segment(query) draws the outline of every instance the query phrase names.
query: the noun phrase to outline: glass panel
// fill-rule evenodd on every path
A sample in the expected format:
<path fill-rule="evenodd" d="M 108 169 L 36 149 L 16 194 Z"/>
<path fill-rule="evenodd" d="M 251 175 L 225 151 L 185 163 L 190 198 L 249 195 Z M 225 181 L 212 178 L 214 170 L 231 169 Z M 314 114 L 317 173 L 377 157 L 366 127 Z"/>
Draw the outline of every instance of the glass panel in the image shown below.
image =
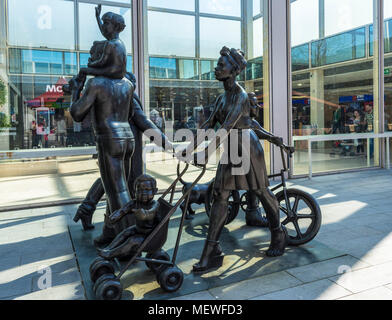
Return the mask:
<path fill-rule="evenodd" d="M 310 45 L 307 44 L 296 47 L 293 47 L 291 53 L 292 67 L 292 71 L 296 71 L 309 68 L 309 46 Z"/>
<path fill-rule="evenodd" d="M 215 80 L 214 69 L 217 63 L 217 60 L 202 60 L 201 63 L 201 79 L 204 80 Z"/>
<path fill-rule="evenodd" d="M 320 153 L 320 148 L 315 141 L 312 144 L 312 173 L 321 173 L 331 171 L 336 171 L 362 168 L 376 166 L 374 155 L 374 151 L 375 139 L 346 139 L 344 140 L 337 140 L 324 142 L 323 149 L 328 150 L 328 154 Z M 296 175 L 307 175 L 309 172 L 308 141 L 295 141 L 296 156 L 294 158 L 294 171 Z"/>
<path fill-rule="evenodd" d="M 80 53 L 79 58 L 80 56 L 80 68 L 82 68 L 87 67 L 89 56 L 90 58 L 90 54 L 88 53 Z"/>
<path fill-rule="evenodd" d="M 260 58 L 257 58 L 249 60 L 246 69 L 246 79 L 248 80 L 252 80 L 260 78 L 264 77 L 263 76 L 263 57 L 258 57 Z"/>
<path fill-rule="evenodd" d="M 261 1 L 259 0 L 253 0 L 253 16 L 255 16 L 261 13 Z"/>
<path fill-rule="evenodd" d="M 391 35 L 392 27 L 392 19 L 391 19 L 384 22 L 384 52 L 387 53 L 392 52 L 392 33 Z M 369 55 L 372 56 L 374 48 L 373 49 L 374 44 L 373 39 L 373 25 L 369 25 Z"/>
<path fill-rule="evenodd" d="M 54 48 L 75 49 L 74 28 L 74 3 L 70 1 L 48 0 L 31 0 L 29 1 L 19 0 L 8 1 L 8 38 L 9 44 L 19 46 Z"/>
<path fill-rule="evenodd" d="M 72 120 L 69 112 L 70 100 L 70 96 L 64 96 L 62 90 L 62 85 L 67 83 L 69 79 L 62 76 L 11 76 L 9 79 L 12 85 L 11 94 L 13 103 L 10 105 L 11 124 L 16 134 L 9 137 L 9 149 L 21 149 L 44 148 L 79 146 L 94 146 L 95 144 L 90 122 L 90 116 L 81 123 L 77 123 Z"/>
<path fill-rule="evenodd" d="M 263 54 L 263 40 L 262 42 L 263 36 L 263 18 L 260 18 L 253 21 L 253 56 L 262 56 Z"/>
<path fill-rule="evenodd" d="M 356 30 L 344 33 L 317 41 L 311 43 L 312 57 L 312 66 L 316 67 L 329 64 L 346 61 L 365 57 L 366 51 L 366 42 L 365 40 L 366 28 L 361 28 Z"/>
<path fill-rule="evenodd" d="M 386 20 L 384 26 L 384 87 L 384 124 L 385 132 L 392 132 L 392 53 L 391 55 L 392 49 L 392 0 L 384 0 L 384 20 Z M 391 155 L 392 149 L 392 140 L 390 137 L 389 142 L 389 159 L 392 159 Z M 373 42 L 373 37 L 370 40 Z M 370 35 L 373 36 L 373 32 Z"/>
<path fill-rule="evenodd" d="M 327 36 L 356 28 L 369 24 L 373 22 L 373 0 L 325 0 L 325 36 Z"/>
<path fill-rule="evenodd" d="M 150 57 L 150 78 L 176 79 L 177 77 L 177 70 L 176 59 L 172 58 L 160 58 Z"/>
<path fill-rule="evenodd" d="M 132 73 L 133 71 L 133 59 L 131 55 L 128 55 L 127 58 L 127 64 L 126 69 L 127 71 Z"/>
<path fill-rule="evenodd" d="M 94 41 L 98 40 L 100 41 L 105 39 L 101 34 L 97 23 L 95 17 L 95 4 L 79 3 L 79 26 L 80 50 L 89 50 L 91 47 Z M 101 16 L 107 12 L 113 12 L 120 15 L 124 18 L 126 26 L 124 30 L 120 33 L 119 37 L 124 43 L 126 47 L 128 53 L 132 53 L 132 29 L 131 12 L 131 8 L 116 7 L 110 6 L 102 6 Z M 90 17 L 87 19 L 84 17 Z"/>
<path fill-rule="evenodd" d="M 194 57 L 195 55 L 195 17 L 191 16 L 159 12 L 149 11 L 148 16 L 148 42 L 149 54 L 154 55 L 172 55 Z"/>
<path fill-rule="evenodd" d="M 90 54 L 88 53 L 80 53 L 79 57 L 80 61 L 80 68 L 87 67 L 89 56 L 90 58 Z M 127 58 L 127 66 L 126 68 L 128 72 L 133 72 L 133 60 L 131 55 L 128 55 Z"/>
<path fill-rule="evenodd" d="M 69 75 L 73 75 L 77 73 L 78 72 L 77 68 L 77 64 L 76 53 L 74 53 L 64 52 L 64 74 Z"/>
<path fill-rule="evenodd" d="M 131 5 L 131 1 L 133 0 L 106 0 L 104 1 L 110 2 L 114 2 L 127 4 Z"/>
<path fill-rule="evenodd" d="M 186 0 L 187 1 L 181 0 L 148 0 L 148 6 L 153 7 L 165 8 L 170 9 L 181 10 L 194 11 L 195 9 L 195 1 L 191 0 L 192 1 Z"/>
<path fill-rule="evenodd" d="M 240 84 L 249 92 L 255 92 L 260 105 L 264 105 L 263 58 L 263 48 L 267 46 L 263 39 L 263 18 L 253 21 L 253 17 L 248 17 L 248 31 L 245 36 L 245 30 L 241 30 L 241 22 L 234 19 L 223 19 L 200 17 L 200 31 L 195 29 L 195 16 L 153 11 L 149 10 L 148 15 L 148 27 L 147 34 L 148 48 L 146 64 L 149 68 L 147 71 L 145 103 L 144 109 L 152 121 L 171 139 L 182 141 L 182 137 L 174 137 L 179 129 L 190 129 L 193 133 L 208 118 L 212 111 L 217 97 L 224 92 L 223 85 L 215 79 L 214 71 L 220 51 L 223 46 L 241 48 L 242 42 L 247 43 L 247 47 L 252 49 L 246 53 L 250 75 L 241 74 L 239 78 Z M 200 11 L 209 13 L 240 16 L 241 1 L 209 1 L 208 7 L 206 2 L 200 2 Z M 147 170 L 156 177 L 162 166 L 162 158 L 157 154 L 147 156 Z M 266 102 L 258 120 L 268 131 L 269 108 Z M 170 171 L 174 176 L 176 171 L 176 161 L 165 160 L 165 165 L 169 166 Z M 203 180 L 208 182 L 215 174 L 214 170 L 207 172 Z M 265 143 L 265 155 L 269 167 L 269 143 Z M 163 189 L 168 182 L 163 180 L 158 182 Z M 232 3 L 235 10 L 231 11 L 227 9 Z M 217 5 L 213 11 L 211 5 Z M 147 3 L 151 6 L 152 0 Z M 257 7 L 260 8 L 260 0 Z M 246 38 L 242 39 L 242 33 Z"/>
<path fill-rule="evenodd" d="M 319 34 L 318 5 L 319 1 L 311 0 L 298 0 L 291 3 L 291 45 L 296 46 L 317 39 Z"/>
<path fill-rule="evenodd" d="M 199 0 L 200 12 L 203 13 L 232 16 L 240 17 L 241 15 L 241 0 L 227 0 L 223 1 L 205 0 Z"/>
<path fill-rule="evenodd" d="M 369 0 L 344 1 L 325 0 L 325 18 L 327 38 L 317 39 L 312 42 L 310 37 L 305 44 L 297 46 L 292 42 L 292 100 L 293 138 L 296 150 L 294 154 L 294 175 L 308 174 L 309 170 L 308 157 L 308 140 L 305 136 L 319 136 L 328 139 L 323 141 L 312 142 L 312 173 L 345 170 L 379 165 L 379 151 L 378 140 L 366 139 L 366 133 L 376 132 L 375 122 L 378 115 L 373 110 L 374 97 L 373 70 L 373 58 L 366 56 L 366 26 L 369 22 L 368 16 L 372 9 L 368 7 Z M 307 13 L 305 6 L 308 0 L 298 0 L 291 3 L 291 7 L 297 6 L 297 10 L 291 11 L 291 31 L 294 39 L 308 23 L 304 18 Z M 309 69 L 309 45 L 311 49 L 312 66 L 318 69 Z M 332 18 L 338 21 L 333 32 L 338 34 L 331 34 Z M 365 134 L 365 138 L 355 139 L 355 134 Z M 349 19 L 348 24 L 340 23 L 343 17 Z M 352 13 L 347 13 L 348 8 L 357 15 L 352 19 Z M 329 135 L 339 135 L 339 137 L 332 136 L 328 141 Z M 355 6 L 363 8 L 359 12 Z M 313 12 L 318 17 L 320 12 Z M 363 21 L 358 26 L 358 21 Z"/>
<path fill-rule="evenodd" d="M 150 78 L 163 79 L 194 79 L 198 80 L 198 60 L 184 59 L 167 58 L 157 57 L 150 57 Z"/>
<path fill-rule="evenodd" d="M 237 21 L 207 18 L 200 18 L 200 56 L 203 58 L 216 58 L 219 53 L 220 49 L 224 46 L 236 48 L 241 48 L 241 22 Z"/>
<path fill-rule="evenodd" d="M 52 51 L 34 50 L 9 49 L 10 65 L 10 73 L 23 73 L 46 74 L 64 74 L 71 75 L 76 73 L 77 66 L 76 53 Z"/>

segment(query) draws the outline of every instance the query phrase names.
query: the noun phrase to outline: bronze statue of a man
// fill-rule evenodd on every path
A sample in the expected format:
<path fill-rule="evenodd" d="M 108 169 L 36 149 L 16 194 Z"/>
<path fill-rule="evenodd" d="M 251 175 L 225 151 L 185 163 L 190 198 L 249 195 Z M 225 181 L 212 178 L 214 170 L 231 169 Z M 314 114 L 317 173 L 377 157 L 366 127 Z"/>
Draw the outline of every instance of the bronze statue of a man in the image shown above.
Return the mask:
<path fill-rule="evenodd" d="M 240 153 L 248 158 L 250 164 L 248 172 L 240 175 L 233 175 L 232 170 L 235 166 L 228 157 L 228 164 L 219 163 L 214 184 L 213 204 L 211 210 L 208 233 L 200 261 L 192 267 L 194 272 L 204 272 L 212 268 L 221 266 L 223 262 L 223 255 L 219 243 L 220 235 L 225 223 L 228 209 L 228 200 L 231 190 L 251 190 L 261 201 L 265 209 L 271 234 L 271 242 L 266 254 L 270 256 L 278 256 L 283 254 L 287 243 L 287 234 L 280 224 L 278 200 L 268 188 L 269 184 L 264 157 L 263 149 L 255 132 L 251 130 L 252 126 L 251 110 L 248 96 L 244 89 L 237 83 L 236 78 L 245 67 L 247 63 L 241 51 L 223 47 L 215 71 L 216 80 L 223 81 L 225 92 L 217 98 L 214 109 L 207 121 L 202 125 L 202 129 L 214 128 L 217 122 L 221 124 L 221 128 L 226 130 L 228 134 L 229 145 L 235 141 L 231 136 L 234 129 L 238 133 L 237 146 Z M 194 163 L 200 162 L 199 158 L 208 159 L 210 143 L 202 155 L 194 154 Z M 198 138 L 196 143 L 188 147 L 185 153 L 189 156 L 203 140 Z M 249 135 L 249 145 L 242 145 L 241 136 L 245 134 Z M 271 137 L 270 140 L 274 143 L 280 144 L 282 140 L 278 137 Z M 216 148 L 221 142 L 218 136 Z M 181 159 L 184 153 L 177 153 Z"/>
<path fill-rule="evenodd" d="M 128 185 L 129 164 L 134 150 L 134 137 L 128 121 L 129 116 L 132 112 L 134 87 L 132 83 L 127 78 L 117 79 L 112 79 L 101 76 L 96 76 L 88 81 L 82 97 L 79 96 L 85 82 L 79 80 L 80 77 L 73 78 L 77 86 L 72 88 L 72 101 L 70 111 L 74 120 L 78 122 L 82 121 L 91 110 L 92 114 L 92 122 L 97 146 L 99 167 L 104 189 L 108 199 L 109 210 L 107 210 L 107 215 L 122 207 L 131 200 Z M 115 237 L 116 232 L 105 223 L 101 237 L 97 239 L 96 243 L 108 243 Z"/>
<path fill-rule="evenodd" d="M 135 197 L 134 183 L 137 177 L 143 174 L 143 162 L 142 155 L 143 151 L 142 134 L 148 132 L 149 134 L 154 133 L 154 143 L 168 151 L 173 150 L 172 144 L 167 137 L 152 121 L 148 119 L 143 111 L 142 104 L 136 93 L 134 91 L 133 98 L 133 111 L 129 116 L 128 120 L 135 139 L 135 146 L 134 153 L 131 159 L 130 170 L 128 180 L 128 187 L 132 198 Z M 78 208 L 74 218 L 75 223 L 81 220 L 84 230 L 93 229 L 92 218 L 98 203 L 104 194 L 105 193 L 101 178 L 98 178 L 93 184 L 81 204 Z M 132 73 L 126 72 L 126 78 L 130 80 L 136 89 L 136 79 Z M 98 246 L 101 244 L 95 241 Z"/>

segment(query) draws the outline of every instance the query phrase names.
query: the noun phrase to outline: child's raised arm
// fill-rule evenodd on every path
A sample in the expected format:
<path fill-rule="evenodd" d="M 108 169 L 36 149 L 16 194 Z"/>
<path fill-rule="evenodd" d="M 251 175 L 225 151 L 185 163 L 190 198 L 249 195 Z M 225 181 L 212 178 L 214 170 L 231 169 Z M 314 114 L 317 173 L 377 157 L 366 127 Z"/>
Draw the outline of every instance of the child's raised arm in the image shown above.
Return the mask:
<path fill-rule="evenodd" d="M 103 35 L 102 24 L 103 24 L 100 17 L 102 7 L 100 3 L 96 8 L 95 6 L 96 17 L 96 21 L 97 19 L 98 26 L 102 35 Z"/>

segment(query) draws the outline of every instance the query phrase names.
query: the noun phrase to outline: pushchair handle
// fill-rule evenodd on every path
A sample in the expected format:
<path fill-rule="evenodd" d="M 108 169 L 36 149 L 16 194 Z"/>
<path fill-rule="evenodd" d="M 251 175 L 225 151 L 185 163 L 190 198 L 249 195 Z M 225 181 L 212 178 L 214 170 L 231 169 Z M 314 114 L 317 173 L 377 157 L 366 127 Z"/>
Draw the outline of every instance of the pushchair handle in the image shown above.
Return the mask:
<path fill-rule="evenodd" d="M 282 150 L 288 154 L 290 158 L 291 156 L 292 158 L 293 153 L 295 152 L 295 148 L 294 146 L 290 146 L 283 144 L 284 145 L 280 146 L 281 150 Z"/>

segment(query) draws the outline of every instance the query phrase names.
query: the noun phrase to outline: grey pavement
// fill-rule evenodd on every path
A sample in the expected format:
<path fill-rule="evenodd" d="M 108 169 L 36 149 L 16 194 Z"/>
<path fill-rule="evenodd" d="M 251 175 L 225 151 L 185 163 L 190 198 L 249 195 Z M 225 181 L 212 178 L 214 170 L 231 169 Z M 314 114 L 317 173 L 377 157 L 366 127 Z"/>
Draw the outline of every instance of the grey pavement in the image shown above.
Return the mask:
<path fill-rule="evenodd" d="M 211 300 L 228 299 L 252 299 L 256 300 L 277 299 L 342 299 L 346 300 L 365 299 L 392 299 L 392 171 L 379 169 L 359 172 L 329 175 L 307 179 L 289 180 L 289 186 L 302 189 L 310 193 L 318 200 L 324 220 L 316 240 L 344 254 L 339 257 L 238 282 L 212 288 L 176 298 L 184 300 L 201 299 Z M 73 224 L 72 218 L 77 206 L 72 205 L 50 207 L 4 212 L 0 212 L 0 299 L 51 299 L 74 300 L 85 299 L 85 291 L 67 226 Z M 104 211 L 103 202 L 98 210 Z"/>

